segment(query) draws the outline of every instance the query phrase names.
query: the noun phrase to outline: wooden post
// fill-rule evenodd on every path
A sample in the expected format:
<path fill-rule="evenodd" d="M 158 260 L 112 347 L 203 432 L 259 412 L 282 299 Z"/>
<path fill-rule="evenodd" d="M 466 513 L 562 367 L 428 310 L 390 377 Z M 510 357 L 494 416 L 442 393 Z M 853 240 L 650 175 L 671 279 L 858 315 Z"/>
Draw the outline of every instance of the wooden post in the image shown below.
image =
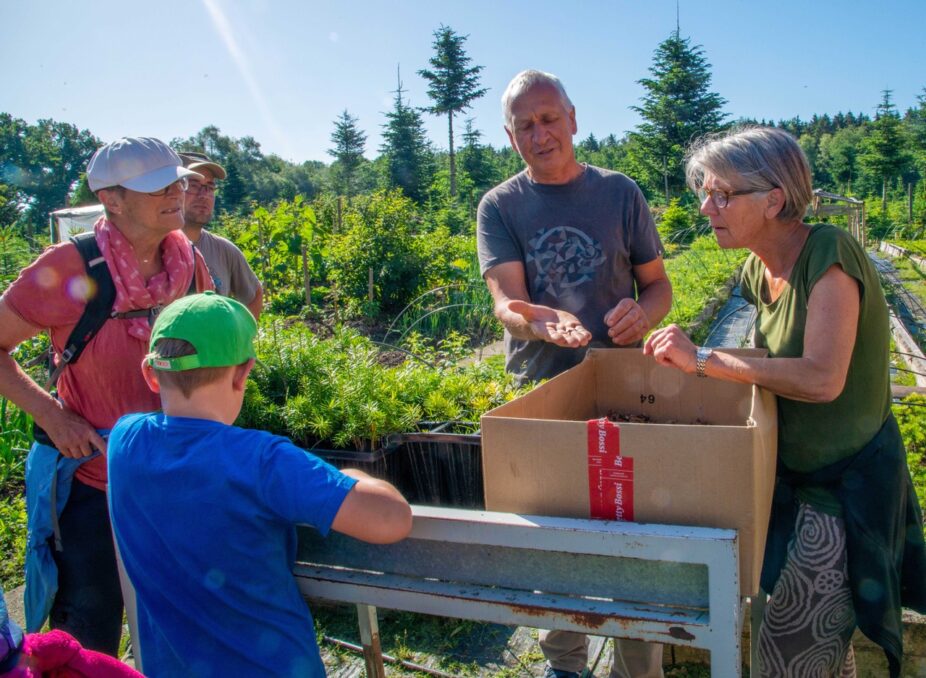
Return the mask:
<path fill-rule="evenodd" d="M 367 678 L 385 678 L 385 671 L 382 654 L 376 609 L 373 605 L 357 604 L 359 628 Z"/>
<path fill-rule="evenodd" d="M 266 266 L 267 262 L 268 254 L 267 248 L 264 242 L 264 238 L 261 219 L 258 216 L 257 221 L 257 228 L 260 253 L 261 271 L 262 276 L 261 281 L 268 293 L 268 296 L 272 296 L 273 290 L 273 285 L 267 274 L 267 270 Z"/>
<path fill-rule="evenodd" d="M 304 238 L 301 244 L 301 252 L 303 275 L 305 298 L 305 305 L 310 311 L 312 306 L 311 297 L 311 292 L 310 277 L 307 259 L 307 248 Z"/>
<path fill-rule="evenodd" d="M 908 183 L 907 190 L 908 214 L 908 224 L 912 224 L 913 220 L 913 183 L 912 181 Z"/>
<path fill-rule="evenodd" d="M 371 266 L 368 270 L 368 300 L 372 303 L 374 296 L 374 278 L 373 269 Z"/>

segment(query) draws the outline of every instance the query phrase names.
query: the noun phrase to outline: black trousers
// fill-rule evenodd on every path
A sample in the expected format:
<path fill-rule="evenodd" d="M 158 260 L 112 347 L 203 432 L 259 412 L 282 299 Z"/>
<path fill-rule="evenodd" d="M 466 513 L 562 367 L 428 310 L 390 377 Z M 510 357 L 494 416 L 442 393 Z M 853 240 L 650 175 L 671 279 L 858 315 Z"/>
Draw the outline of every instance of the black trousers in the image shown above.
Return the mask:
<path fill-rule="evenodd" d="M 107 502 L 106 493 L 74 479 L 69 497 L 59 521 L 62 541 L 62 551 L 52 549 L 58 570 L 58 589 L 50 614 L 50 627 L 60 629 L 74 636 L 84 648 L 100 651 L 113 656 L 117 656 L 122 629 L 123 605 Z"/>

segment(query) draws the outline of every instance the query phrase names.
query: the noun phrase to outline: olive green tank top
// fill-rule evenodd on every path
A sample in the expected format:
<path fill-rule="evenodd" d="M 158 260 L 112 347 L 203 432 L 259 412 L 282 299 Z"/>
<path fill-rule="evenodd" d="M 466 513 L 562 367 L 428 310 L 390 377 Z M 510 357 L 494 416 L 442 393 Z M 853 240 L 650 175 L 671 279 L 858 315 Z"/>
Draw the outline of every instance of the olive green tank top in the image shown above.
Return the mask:
<path fill-rule="evenodd" d="M 859 243 L 846 232 L 832 225 L 819 224 L 812 227 L 783 292 L 773 303 L 766 303 L 765 265 L 753 253 L 744 265 L 741 287 L 744 297 L 758 308 L 755 336 L 756 345 L 768 349 L 770 357 L 800 357 L 802 353 L 809 298 L 815 284 L 831 266 L 836 265 L 859 283 L 860 309 L 856 339 L 844 389 L 834 401 L 827 403 L 809 403 L 778 396 L 779 457 L 788 468 L 800 472 L 811 472 L 856 453 L 878 432 L 890 412 L 891 400 L 889 365 L 890 332 L 887 306 L 876 269 Z M 799 491 L 799 498 L 830 514 L 841 515 L 841 509 L 834 495 L 821 488 L 808 488 Z"/>

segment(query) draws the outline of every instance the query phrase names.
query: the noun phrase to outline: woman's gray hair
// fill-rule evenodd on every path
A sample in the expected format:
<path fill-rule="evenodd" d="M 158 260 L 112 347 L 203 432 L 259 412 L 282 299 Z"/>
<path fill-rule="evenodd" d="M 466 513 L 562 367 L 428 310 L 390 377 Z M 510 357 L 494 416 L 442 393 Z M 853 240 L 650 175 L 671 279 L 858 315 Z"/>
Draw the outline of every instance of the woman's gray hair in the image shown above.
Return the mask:
<path fill-rule="evenodd" d="M 563 104 L 567 111 L 573 109 L 573 104 L 568 96 L 562 83 L 558 77 L 550 73 L 532 69 L 528 69 L 517 74 L 508 84 L 502 96 L 502 110 L 506 128 L 512 132 L 512 107 L 515 100 L 522 94 L 537 85 L 548 85 L 554 87 L 559 94 Z"/>
<path fill-rule="evenodd" d="M 802 149 L 793 136 L 778 128 L 749 125 L 736 127 L 726 132 L 705 136 L 695 141 L 686 154 L 686 179 L 689 187 L 697 192 L 703 185 L 705 175 L 710 174 L 730 184 L 734 190 L 748 190 L 763 191 L 779 188 L 784 192 L 784 204 L 777 218 L 786 222 L 803 218 L 813 196 L 810 165 Z"/>

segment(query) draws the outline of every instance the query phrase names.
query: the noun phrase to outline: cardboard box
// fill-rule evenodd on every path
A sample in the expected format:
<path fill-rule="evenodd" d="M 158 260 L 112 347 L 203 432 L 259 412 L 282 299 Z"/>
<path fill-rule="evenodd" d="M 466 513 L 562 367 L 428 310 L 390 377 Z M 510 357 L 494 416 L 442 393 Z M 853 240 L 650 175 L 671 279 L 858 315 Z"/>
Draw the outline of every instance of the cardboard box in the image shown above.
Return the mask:
<path fill-rule="evenodd" d="M 777 416 L 775 396 L 761 388 L 690 375 L 660 365 L 637 349 L 591 349 L 582 363 L 520 397 L 487 413 L 481 419 L 486 509 L 527 514 L 590 518 L 591 514 L 590 465 L 591 421 L 610 414 L 639 415 L 648 419 L 648 423 L 618 423 L 620 454 L 631 470 L 619 472 L 624 495 L 620 497 L 636 522 L 729 528 L 739 529 L 741 592 L 748 596 L 758 590 L 776 468 Z M 766 351 L 753 349 L 728 350 L 743 355 L 764 355 Z"/>

